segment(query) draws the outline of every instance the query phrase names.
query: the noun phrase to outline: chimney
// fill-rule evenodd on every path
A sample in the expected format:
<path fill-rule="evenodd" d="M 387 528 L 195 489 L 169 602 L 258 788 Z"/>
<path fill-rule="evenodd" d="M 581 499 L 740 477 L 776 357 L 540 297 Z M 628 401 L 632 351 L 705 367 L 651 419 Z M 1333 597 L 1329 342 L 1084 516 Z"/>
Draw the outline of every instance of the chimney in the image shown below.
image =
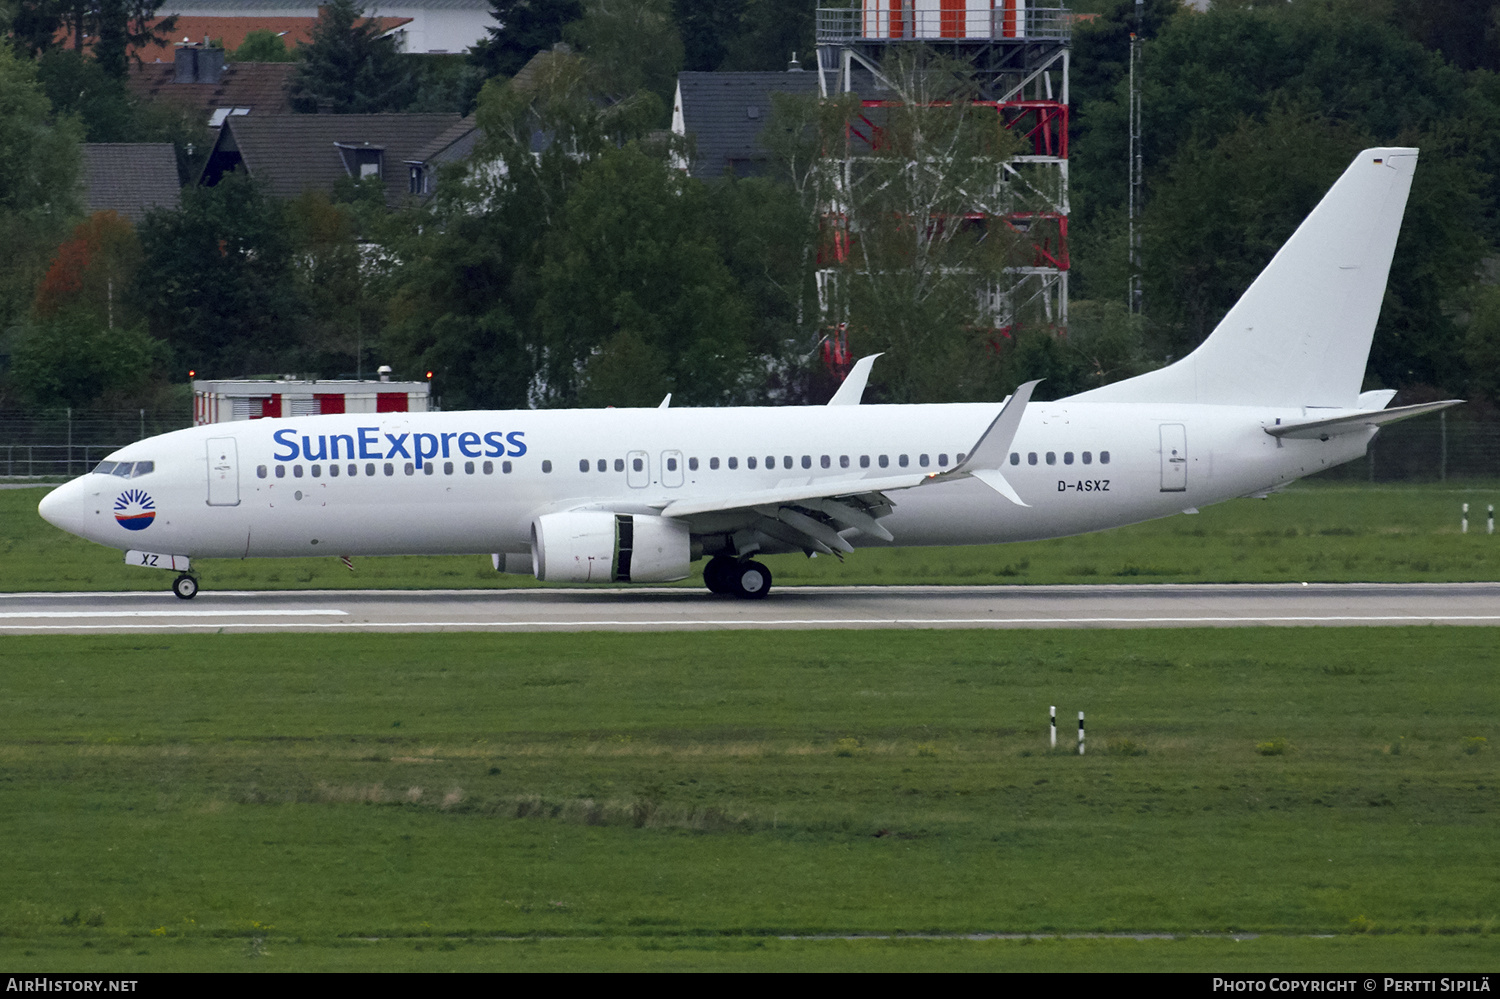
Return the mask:
<path fill-rule="evenodd" d="M 792 52 L 790 63 L 787 68 L 787 72 L 802 72 L 803 70 L 801 64 L 797 58 L 796 51 Z"/>
<path fill-rule="evenodd" d="M 207 46 L 200 47 L 189 44 L 181 44 L 175 48 L 174 69 L 174 83 L 206 83 L 215 84 L 220 81 L 224 70 L 224 50 Z"/>

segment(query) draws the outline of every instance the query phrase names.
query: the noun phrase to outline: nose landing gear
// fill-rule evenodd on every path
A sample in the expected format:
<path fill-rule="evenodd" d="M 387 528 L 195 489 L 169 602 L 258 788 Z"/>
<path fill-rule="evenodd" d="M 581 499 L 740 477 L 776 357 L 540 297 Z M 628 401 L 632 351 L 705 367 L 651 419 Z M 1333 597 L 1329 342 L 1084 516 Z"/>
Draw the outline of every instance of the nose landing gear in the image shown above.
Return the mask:
<path fill-rule="evenodd" d="M 172 585 L 172 590 L 177 597 L 184 600 L 190 600 L 198 594 L 199 584 L 195 577 L 185 573 L 176 578 Z"/>

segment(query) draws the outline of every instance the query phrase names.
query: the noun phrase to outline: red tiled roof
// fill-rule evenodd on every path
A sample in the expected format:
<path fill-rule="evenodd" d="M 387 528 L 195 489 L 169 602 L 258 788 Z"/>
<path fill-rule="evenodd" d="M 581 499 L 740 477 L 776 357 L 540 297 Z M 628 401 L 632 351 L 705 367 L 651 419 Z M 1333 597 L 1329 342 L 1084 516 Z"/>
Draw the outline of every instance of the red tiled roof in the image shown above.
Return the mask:
<path fill-rule="evenodd" d="M 230 53 L 240 47 L 251 31 L 264 30 L 280 35 L 288 50 L 295 49 L 296 45 L 310 43 L 318 17 L 296 16 L 178 16 L 171 39 L 164 44 L 139 47 L 131 52 L 146 63 L 173 63 L 175 46 L 185 38 L 200 45 L 205 38 L 220 42 Z M 379 26 L 382 34 L 412 22 L 412 18 L 378 17 L 373 19 Z"/>

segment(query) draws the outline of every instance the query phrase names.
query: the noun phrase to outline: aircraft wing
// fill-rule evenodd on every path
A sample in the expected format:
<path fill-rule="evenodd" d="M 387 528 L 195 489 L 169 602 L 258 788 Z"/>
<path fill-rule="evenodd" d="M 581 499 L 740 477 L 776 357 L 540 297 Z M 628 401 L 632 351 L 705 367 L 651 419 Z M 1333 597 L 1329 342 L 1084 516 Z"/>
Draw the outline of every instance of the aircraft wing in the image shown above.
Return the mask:
<path fill-rule="evenodd" d="M 813 482 L 743 493 L 671 501 L 662 507 L 662 516 L 680 518 L 717 514 L 741 514 L 746 528 L 805 551 L 835 554 L 854 551 L 841 532 L 853 529 L 885 541 L 896 540 L 877 520 L 893 511 L 895 504 L 886 493 L 967 477 L 978 478 L 1016 504 L 1027 506 L 1004 478 L 1001 469 L 1036 381 L 1022 385 L 1008 400 L 962 462 L 945 472 L 821 478 Z"/>
<path fill-rule="evenodd" d="M 1461 404 L 1464 400 L 1446 400 L 1387 409 L 1373 410 L 1327 418 L 1283 423 L 1263 427 L 1266 433 L 1278 438 L 1327 440 L 1332 437 L 1393 423 L 1427 413 L 1439 411 Z"/>

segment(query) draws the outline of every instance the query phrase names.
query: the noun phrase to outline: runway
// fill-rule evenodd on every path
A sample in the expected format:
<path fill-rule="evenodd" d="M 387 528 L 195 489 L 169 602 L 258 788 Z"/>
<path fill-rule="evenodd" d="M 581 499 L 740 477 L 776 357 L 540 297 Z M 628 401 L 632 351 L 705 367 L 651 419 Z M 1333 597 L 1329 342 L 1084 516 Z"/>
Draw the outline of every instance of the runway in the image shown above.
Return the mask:
<path fill-rule="evenodd" d="M 780 587 L 767 599 L 752 602 L 713 596 L 694 588 L 203 592 L 193 601 L 180 601 L 167 592 L 0 594 L 0 635 L 185 633 L 515 631 L 694 631 L 747 629 L 1116 628 L 1300 626 L 1500 625 L 1500 583 L 1456 584 L 1317 584 L 932 587 Z"/>

